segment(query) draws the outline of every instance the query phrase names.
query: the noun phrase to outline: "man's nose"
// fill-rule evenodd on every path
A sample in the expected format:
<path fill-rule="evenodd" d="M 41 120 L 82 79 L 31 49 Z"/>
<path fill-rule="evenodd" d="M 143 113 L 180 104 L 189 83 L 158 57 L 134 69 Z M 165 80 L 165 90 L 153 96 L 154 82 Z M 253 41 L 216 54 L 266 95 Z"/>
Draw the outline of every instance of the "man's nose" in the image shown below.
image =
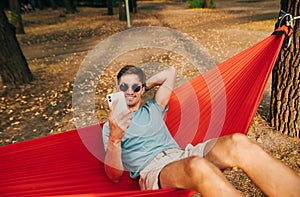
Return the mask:
<path fill-rule="evenodd" d="M 130 94 L 134 94 L 134 92 L 131 87 L 129 87 L 126 92 L 126 93 Z"/>
<path fill-rule="evenodd" d="M 134 94 L 134 91 L 130 88 L 128 88 L 127 93 L 130 94 Z"/>

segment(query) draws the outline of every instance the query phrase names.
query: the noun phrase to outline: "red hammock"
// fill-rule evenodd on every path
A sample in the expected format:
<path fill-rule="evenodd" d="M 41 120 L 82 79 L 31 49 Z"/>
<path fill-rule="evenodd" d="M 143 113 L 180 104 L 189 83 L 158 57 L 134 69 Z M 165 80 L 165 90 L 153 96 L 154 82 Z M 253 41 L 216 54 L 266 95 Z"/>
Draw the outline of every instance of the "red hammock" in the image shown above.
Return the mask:
<path fill-rule="evenodd" d="M 0 147 L 0 196 L 4 197 L 11 196 L 31 196 L 149 196 L 188 196 L 195 192 L 188 190 L 179 190 L 174 188 L 145 191 L 140 191 L 137 182 L 129 178 L 128 171 L 124 174 L 120 183 L 116 184 L 111 183 L 105 175 L 102 162 L 104 155 L 101 133 L 101 124 L 28 141 Z M 238 132 L 246 134 L 254 117 L 268 79 L 285 37 L 284 32 L 279 35 L 271 35 L 261 42 L 219 65 L 202 75 L 195 78 L 176 89 L 169 103 L 169 110 L 166 117 L 166 122 L 172 134 L 182 147 L 191 142 L 195 144 L 214 137 L 222 136 Z M 87 147 L 85 141 L 89 142 Z"/>

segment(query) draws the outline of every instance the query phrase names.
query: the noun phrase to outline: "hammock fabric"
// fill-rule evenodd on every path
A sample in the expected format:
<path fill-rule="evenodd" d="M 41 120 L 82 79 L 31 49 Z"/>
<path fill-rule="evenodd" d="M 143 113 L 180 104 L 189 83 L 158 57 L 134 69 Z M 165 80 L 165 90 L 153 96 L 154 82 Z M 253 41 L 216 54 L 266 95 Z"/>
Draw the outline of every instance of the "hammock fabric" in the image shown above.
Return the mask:
<path fill-rule="evenodd" d="M 0 196 L 4 197 L 29 196 L 116 196 L 189 196 L 195 192 L 188 190 L 181 190 L 173 188 L 147 191 L 140 191 L 136 180 L 129 179 L 128 171 L 124 174 L 120 183 L 116 184 L 110 182 L 105 174 L 103 164 L 104 153 L 101 134 L 103 124 L 100 124 L 41 138 L 0 147 Z M 246 134 L 254 117 L 268 79 L 281 47 L 287 31 L 278 30 L 276 34 L 271 35 L 261 42 L 219 65 L 200 76 L 193 79 L 175 90 L 169 103 L 169 110 L 166 116 L 166 122 L 172 134 L 181 146 L 191 143 L 195 144 L 211 138 L 232 134 L 237 132 Z"/>

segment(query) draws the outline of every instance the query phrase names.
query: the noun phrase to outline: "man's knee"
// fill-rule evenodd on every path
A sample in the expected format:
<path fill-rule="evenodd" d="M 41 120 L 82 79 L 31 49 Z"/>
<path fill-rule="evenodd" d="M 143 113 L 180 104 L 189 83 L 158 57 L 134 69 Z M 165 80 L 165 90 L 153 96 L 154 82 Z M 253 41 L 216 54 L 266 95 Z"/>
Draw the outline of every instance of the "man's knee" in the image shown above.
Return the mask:
<path fill-rule="evenodd" d="M 231 135 L 230 140 L 231 147 L 230 148 L 229 155 L 231 158 L 238 157 L 237 159 L 239 160 L 243 160 L 247 158 L 244 157 L 254 155 L 250 153 L 258 153 L 261 151 L 263 151 L 264 150 L 255 143 L 249 139 L 246 135 L 238 133 Z"/>
<path fill-rule="evenodd" d="M 187 162 L 185 167 L 185 171 L 189 177 L 197 177 L 197 179 L 202 180 L 201 179 L 201 178 L 199 179 L 199 176 L 207 176 L 204 174 L 209 174 L 211 166 L 211 164 L 205 159 L 201 157 L 197 156 L 191 156 L 193 157 L 189 157 L 188 162 Z"/>
<path fill-rule="evenodd" d="M 239 150 L 244 150 L 242 149 L 250 150 L 248 149 L 256 146 L 258 146 L 250 140 L 246 135 L 239 133 L 234 133 L 236 134 L 232 134 L 230 138 L 230 142 L 229 143 L 233 146 L 234 146 L 232 150 L 234 151 Z"/>
<path fill-rule="evenodd" d="M 239 166 L 237 165 L 241 163 L 241 161 L 247 159 L 247 157 L 254 154 L 249 154 L 249 153 L 253 153 L 258 151 L 259 150 L 260 150 L 259 146 L 252 142 L 246 135 L 238 133 L 234 134 L 222 137 L 215 142 L 217 143 L 212 143 L 208 144 L 209 151 L 205 156 L 206 159 L 211 162 L 216 166 L 221 169 L 225 169 L 229 167 Z"/>

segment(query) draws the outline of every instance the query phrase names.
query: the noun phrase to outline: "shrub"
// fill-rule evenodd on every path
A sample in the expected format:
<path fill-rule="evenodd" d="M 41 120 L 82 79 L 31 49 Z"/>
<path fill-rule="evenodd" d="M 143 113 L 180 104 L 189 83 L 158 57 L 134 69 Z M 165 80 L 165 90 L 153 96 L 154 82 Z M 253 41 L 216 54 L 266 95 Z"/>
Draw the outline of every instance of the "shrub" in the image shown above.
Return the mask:
<path fill-rule="evenodd" d="M 204 8 L 205 6 L 205 1 L 206 0 L 188 0 L 188 7 L 191 8 Z M 208 6 L 205 7 L 214 8 L 215 8 L 214 0 L 210 0 L 210 5 Z"/>

